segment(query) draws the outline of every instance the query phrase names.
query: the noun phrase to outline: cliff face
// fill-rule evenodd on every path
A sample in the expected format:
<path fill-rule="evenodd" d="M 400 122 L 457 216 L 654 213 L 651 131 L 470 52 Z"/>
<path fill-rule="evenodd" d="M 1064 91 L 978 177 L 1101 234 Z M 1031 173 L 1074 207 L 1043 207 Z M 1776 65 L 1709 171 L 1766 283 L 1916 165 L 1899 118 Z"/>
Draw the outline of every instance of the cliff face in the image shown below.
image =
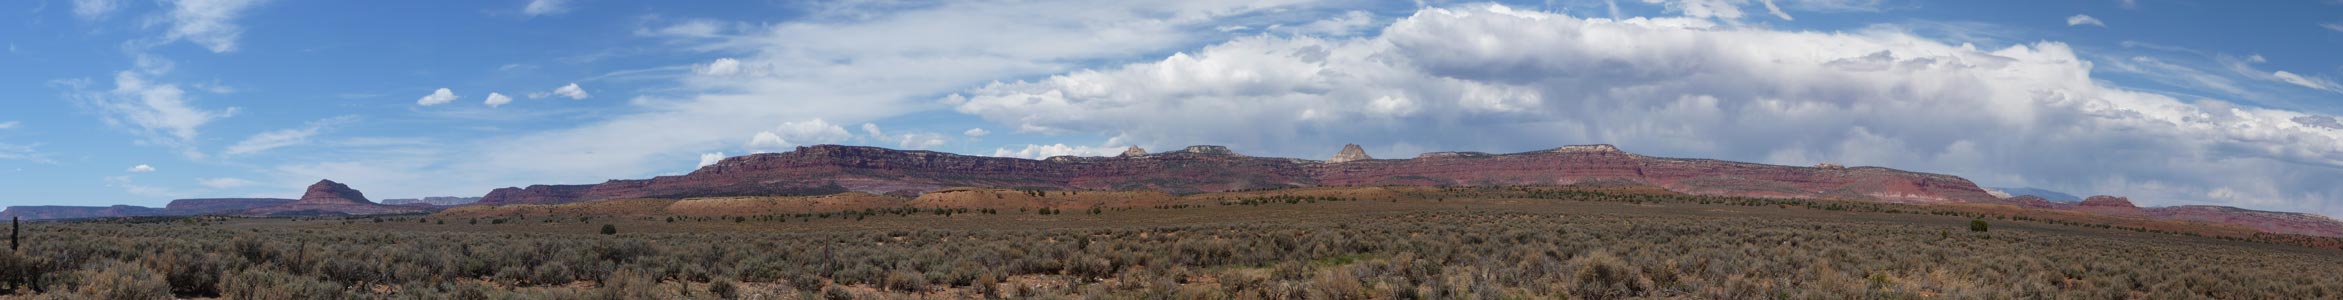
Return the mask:
<path fill-rule="evenodd" d="M 504 199 L 526 199 L 524 203 L 554 203 L 605 199 L 761 195 L 810 195 L 854 191 L 874 193 L 926 192 L 949 187 L 1140 190 L 1188 193 L 1283 187 L 1405 185 L 1538 185 L 1617 184 L 1652 185 L 1692 194 L 1805 198 L 1839 198 L 1905 202 L 1990 201 L 1995 199 L 1969 181 L 1957 177 L 1877 168 L 1811 168 L 1707 160 L 1646 157 L 1621 151 L 1608 145 L 1569 146 L 1545 151 L 1498 155 L 1472 152 L 1430 153 L 1411 160 L 1368 160 L 1362 151 L 1339 156 L 1356 159 L 1340 163 L 1245 156 L 1218 146 L 1196 146 L 1173 152 L 1112 157 L 1055 157 L 1044 160 L 970 156 L 925 151 L 902 151 L 871 147 L 823 145 L 799 148 L 795 151 L 729 158 L 686 175 L 637 180 L 615 180 L 590 187 L 579 195 L 508 188 L 493 192 L 481 203 L 505 203 Z"/>

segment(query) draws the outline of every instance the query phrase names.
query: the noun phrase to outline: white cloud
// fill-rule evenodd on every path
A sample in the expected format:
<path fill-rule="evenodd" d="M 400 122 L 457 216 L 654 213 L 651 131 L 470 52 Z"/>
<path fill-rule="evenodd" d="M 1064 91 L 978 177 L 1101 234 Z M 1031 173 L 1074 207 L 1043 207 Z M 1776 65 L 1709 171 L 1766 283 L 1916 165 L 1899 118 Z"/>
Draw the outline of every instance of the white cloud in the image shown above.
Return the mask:
<path fill-rule="evenodd" d="M 28 145 L 24 145 L 5 143 L 0 143 L 0 159 L 17 160 L 29 161 L 39 163 L 54 163 L 54 161 L 48 159 L 46 155 L 37 150 L 38 144 Z"/>
<path fill-rule="evenodd" d="M 1000 157 L 1010 157 L 1032 159 L 1040 159 L 1058 156 L 1106 156 L 1119 154 L 1124 150 L 1111 147 L 1076 146 L 1061 144 L 1039 145 L 1028 144 L 1019 149 L 1013 150 L 1009 148 L 997 148 L 991 156 Z"/>
<path fill-rule="evenodd" d="M 129 168 L 125 171 L 135 173 L 147 173 L 156 171 L 156 168 L 149 166 L 151 165 L 141 164 Z"/>
<path fill-rule="evenodd" d="M 2322 27 L 2334 31 L 2343 32 L 2343 22 L 2331 22 L 2329 23 L 2323 23 L 2319 25 Z"/>
<path fill-rule="evenodd" d="M 1667 10 L 1678 12 L 1688 17 L 1695 18 L 1713 18 L 1725 20 L 1739 19 L 1744 15 L 1739 6 L 1747 0 L 1642 0 L 1648 4 L 1658 4 L 1664 6 Z"/>
<path fill-rule="evenodd" d="M 2324 78 L 2312 77 L 2305 76 L 2281 70 L 2273 72 L 2272 76 L 2281 81 L 2292 84 L 2305 87 L 2339 93 L 2343 93 L 2343 85 Z"/>
<path fill-rule="evenodd" d="M 343 116 L 310 122 L 302 127 L 277 130 L 259 133 L 227 148 L 225 155 L 232 156 L 252 154 L 283 147 L 306 144 L 310 142 L 311 137 L 340 125 L 357 121 L 357 116 Z"/>
<path fill-rule="evenodd" d="M 695 73 L 710 76 L 731 76 L 743 74 L 743 68 L 739 60 L 731 58 L 719 58 L 707 64 L 694 66 Z M 758 70 L 752 70 L 748 72 L 757 72 Z"/>
<path fill-rule="evenodd" d="M 555 94 L 575 100 L 582 100 L 590 97 L 591 96 L 576 83 L 570 83 L 570 84 L 557 88 L 551 92 Z"/>
<path fill-rule="evenodd" d="M 2082 14 L 2077 14 L 2066 19 L 2066 23 L 2070 26 L 2075 26 L 2090 25 L 2102 27 L 2106 27 L 2106 24 L 2094 17 Z"/>
<path fill-rule="evenodd" d="M 704 167 L 716 164 L 727 157 L 724 152 L 717 152 L 713 153 L 707 153 L 700 156 L 698 167 Z"/>
<path fill-rule="evenodd" d="M 1786 13 L 1778 6 L 1776 4 L 1774 0 L 1760 0 L 1763 6 L 1767 9 L 1769 13 L 1783 20 L 1795 20 L 1795 18 Z"/>
<path fill-rule="evenodd" d="M 150 72 L 125 71 L 117 73 L 114 89 L 105 91 L 89 90 L 89 80 L 65 80 L 58 83 L 74 91 L 67 95 L 82 107 L 98 112 L 107 124 L 129 130 L 141 137 L 143 143 L 177 148 L 189 157 L 202 157 L 201 153 L 194 150 L 193 143 L 200 134 L 201 127 L 214 121 L 232 116 L 237 112 L 238 108 L 206 109 L 194 106 L 195 100 L 175 84 L 153 83 L 143 77 Z"/>
<path fill-rule="evenodd" d="M 8 121 L 6 122 L 0 122 L 0 129 L 13 129 L 21 125 L 21 121 Z"/>
<path fill-rule="evenodd" d="M 1383 27 L 1379 35 L 1340 39 L 1264 36 L 1242 38 L 1153 61 L 1070 72 L 1038 79 L 990 84 L 944 98 L 956 110 L 1023 131 L 1109 136 L 1121 143 L 1160 145 L 1218 144 L 1268 156 L 1319 156 L 1346 142 L 1400 149 L 1509 152 L 1585 143 L 1611 143 L 1639 153 L 1801 165 L 1830 162 L 1957 174 L 1987 185 L 2032 186 L 2089 193 L 2123 194 L 2150 205 L 2213 204 L 2263 209 L 2342 213 L 2343 188 L 2314 178 L 2343 178 L 2343 130 L 2304 125 L 2301 112 L 2242 106 L 2211 100 L 2192 101 L 2110 85 L 2092 77 L 2093 65 L 2063 43 L 2039 42 L 1992 49 L 1939 41 L 1896 30 L 1824 33 L 1727 26 L 1686 18 L 1610 20 L 1511 10 L 1497 5 L 1426 10 Z M 995 155 L 1033 157 L 1053 147 L 997 150 Z"/>
<path fill-rule="evenodd" d="M 1375 16 L 1365 11 L 1350 11 L 1338 17 L 1313 21 L 1302 25 L 1292 27 L 1288 30 L 1294 33 L 1327 36 L 1347 36 L 1356 34 L 1363 30 L 1371 28 L 1375 25 Z M 1280 27 L 1272 27 L 1273 30 Z"/>
<path fill-rule="evenodd" d="M 188 40 L 217 53 L 233 52 L 237 47 L 237 40 L 243 31 L 241 27 L 233 22 L 248 10 L 265 1 L 263 0 L 170 0 L 164 2 L 169 9 L 167 20 L 170 24 L 169 30 L 165 36 L 166 40 Z"/>
<path fill-rule="evenodd" d="M 102 18 L 119 8 L 119 3 L 115 0 L 72 0 L 72 9 L 75 16 L 85 20 L 93 20 Z"/>
<path fill-rule="evenodd" d="M 866 123 L 861 126 L 863 132 L 873 139 L 882 142 L 895 144 L 895 148 L 906 149 L 929 149 L 941 146 L 947 143 L 948 139 L 943 135 L 929 132 L 910 132 L 899 134 L 889 134 L 882 131 L 878 125 L 871 123 Z"/>
<path fill-rule="evenodd" d="M 251 186 L 258 183 L 249 180 L 237 178 L 203 178 L 198 180 L 198 184 L 215 189 L 228 189 Z"/>
<path fill-rule="evenodd" d="M 508 104 L 513 101 L 510 97 L 502 95 L 498 93 L 492 92 L 486 98 L 483 103 L 491 107 L 499 107 L 502 105 Z"/>
<path fill-rule="evenodd" d="M 431 94 L 419 98 L 416 103 L 423 106 L 429 106 L 449 103 L 459 98 L 448 88 L 439 88 Z"/>
<path fill-rule="evenodd" d="M 981 137 L 989 134 L 991 132 L 982 128 L 973 128 L 963 132 L 963 135 L 971 137 Z"/>
<path fill-rule="evenodd" d="M 785 151 L 792 147 L 816 144 L 826 144 L 842 142 L 850 139 L 854 136 L 841 127 L 818 118 L 812 120 L 796 122 L 786 122 L 770 130 L 759 132 L 753 136 L 746 147 L 752 149 L 778 151 Z"/>
<path fill-rule="evenodd" d="M 523 8 L 523 13 L 530 16 L 555 15 L 568 12 L 570 8 L 568 4 L 569 0 L 532 0 Z"/>

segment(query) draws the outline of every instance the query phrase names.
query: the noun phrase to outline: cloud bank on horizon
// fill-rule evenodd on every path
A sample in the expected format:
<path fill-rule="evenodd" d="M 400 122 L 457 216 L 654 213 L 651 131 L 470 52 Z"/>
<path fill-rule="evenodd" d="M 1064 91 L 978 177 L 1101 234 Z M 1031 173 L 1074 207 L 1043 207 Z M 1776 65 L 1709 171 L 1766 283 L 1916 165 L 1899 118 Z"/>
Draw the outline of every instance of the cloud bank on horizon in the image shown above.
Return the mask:
<path fill-rule="evenodd" d="M 2257 28 L 2314 41 L 2239 49 L 2165 33 L 2157 8 L 2102 2 L 1990 22 L 1960 12 L 1973 2 L 1661 0 L 1515 4 L 1460 3 L 1397 7 L 1309 0 L 1100 3 L 1089 1 L 819 3 L 788 7 L 782 19 L 735 12 L 739 4 L 705 4 L 648 12 L 575 1 L 501 3 L 448 30 L 542 26 L 601 32 L 606 40 L 511 41 L 476 56 L 421 45 L 353 43 L 358 50 L 282 43 L 305 32 L 246 25 L 283 3 L 170 1 L 150 7 L 120 1 L 78 1 L 44 29 L 82 28 L 121 36 L 122 54 L 38 57 L 56 63 L 50 72 L 28 74 L 55 103 L 0 114 L 0 173 L 31 180 L 0 205 L 154 203 L 183 195 L 284 197 L 308 181 L 326 177 L 390 197 L 473 196 L 494 187 L 678 174 L 738 154 L 788 151 L 796 146 L 838 143 L 1029 158 L 1063 155 L 1112 155 L 1131 145 L 1160 149 L 1219 143 L 1249 154 L 1320 158 L 1354 142 L 1385 158 L 1433 151 L 1518 151 L 1606 142 L 1637 153 L 1803 165 L 1827 162 L 1954 174 L 1991 186 L 2032 186 L 2075 193 L 2124 195 L 2146 205 L 2223 205 L 2343 215 L 2343 188 L 2324 181 L 2343 177 L 2343 84 L 2343 58 L 2320 55 L 2343 43 L 2331 20 L 2293 20 L 2301 26 Z M 209 62 L 314 63 L 287 52 L 377 56 L 394 64 L 331 66 L 381 77 L 312 82 L 299 76 L 229 70 Z M 116 24 L 141 13 L 174 25 L 164 28 Z M 73 61 L 113 62 L 110 68 L 66 68 Z M 122 164 L 171 166 L 125 173 Z M 12 42 L 10 61 L 27 59 Z"/>

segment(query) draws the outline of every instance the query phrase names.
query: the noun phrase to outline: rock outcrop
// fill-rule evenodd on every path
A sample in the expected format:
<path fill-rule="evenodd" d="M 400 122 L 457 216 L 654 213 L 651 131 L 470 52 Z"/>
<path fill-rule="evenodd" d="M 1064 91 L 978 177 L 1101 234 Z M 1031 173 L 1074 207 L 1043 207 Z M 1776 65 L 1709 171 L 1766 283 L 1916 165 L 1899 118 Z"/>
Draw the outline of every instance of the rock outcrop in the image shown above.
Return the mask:
<path fill-rule="evenodd" d="M 1118 157 L 1130 158 L 1131 157 L 1139 157 L 1148 155 L 1148 153 L 1143 149 L 1137 146 L 1131 146 L 1119 155 Z"/>
<path fill-rule="evenodd" d="M 1713 160 L 1646 157 L 1625 152 L 1608 145 L 1568 146 L 1545 151 L 1505 154 L 1466 152 L 1429 153 L 1412 160 L 1356 160 L 1343 163 L 1319 163 L 1303 160 L 1243 156 L 1220 146 L 1192 146 L 1182 150 L 1135 157 L 1058 157 L 1047 160 L 970 156 L 924 151 L 903 151 L 872 147 L 817 145 L 786 152 L 733 157 L 685 175 L 638 180 L 615 180 L 585 188 L 585 192 L 570 196 L 579 187 L 507 188 L 490 193 L 481 203 L 559 203 L 601 199 L 816 195 L 852 191 L 880 194 L 933 191 L 951 187 L 975 187 L 1104 190 L 1155 190 L 1178 194 L 1280 187 L 1405 185 L 1426 186 L 1493 185 L 1650 185 L 1693 194 L 1801 198 L 1833 198 L 1904 202 L 1978 202 L 1995 200 L 1969 181 L 1952 176 L 1867 167 L 1835 169 L 1768 165 Z"/>
<path fill-rule="evenodd" d="M 428 211 L 415 207 L 385 205 L 374 203 L 366 199 L 361 192 L 346 185 L 328 180 L 322 180 L 308 187 L 302 198 L 292 202 L 278 205 L 255 208 L 244 211 L 243 215 L 264 216 L 350 215 L 362 215 L 424 212 Z"/>
<path fill-rule="evenodd" d="M 220 213 L 231 213 L 255 208 L 279 205 L 297 201 L 293 199 L 259 198 L 213 198 L 211 199 L 183 199 L 171 201 L 164 209 L 173 215 L 196 215 Z"/>
<path fill-rule="evenodd" d="M 1347 144 L 1340 151 L 1328 160 L 1328 162 L 1335 163 L 1342 163 L 1347 162 L 1374 159 L 1370 156 L 1357 144 Z"/>

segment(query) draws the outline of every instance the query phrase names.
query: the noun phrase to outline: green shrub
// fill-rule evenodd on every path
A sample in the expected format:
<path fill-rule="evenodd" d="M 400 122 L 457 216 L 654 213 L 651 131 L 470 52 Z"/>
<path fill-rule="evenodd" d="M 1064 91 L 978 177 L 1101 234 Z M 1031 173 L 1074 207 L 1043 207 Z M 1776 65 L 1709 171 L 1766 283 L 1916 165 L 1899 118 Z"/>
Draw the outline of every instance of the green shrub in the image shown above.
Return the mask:
<path fill-rule="evenodd" d="M 737 286 L 731 279 L 719 279 L 710 283 L 709 289 L 710 293 L 715 295 L 721 299 L 739 299 L 739 291 Z"/>
<path fill-rule="evenodd" d="M 613 224 L 605 224 L 600 228 L 600 233 L 604 235 L 613 235 L 617 233 L 617 230 Z"/>
<path fill-rule="evenodd" d="M 1969 230 L 1973 232 L 1987 232 L 1989 228 L 1989 224 L 1983 220 L 1972 220 L 1969 224 Z"/>

